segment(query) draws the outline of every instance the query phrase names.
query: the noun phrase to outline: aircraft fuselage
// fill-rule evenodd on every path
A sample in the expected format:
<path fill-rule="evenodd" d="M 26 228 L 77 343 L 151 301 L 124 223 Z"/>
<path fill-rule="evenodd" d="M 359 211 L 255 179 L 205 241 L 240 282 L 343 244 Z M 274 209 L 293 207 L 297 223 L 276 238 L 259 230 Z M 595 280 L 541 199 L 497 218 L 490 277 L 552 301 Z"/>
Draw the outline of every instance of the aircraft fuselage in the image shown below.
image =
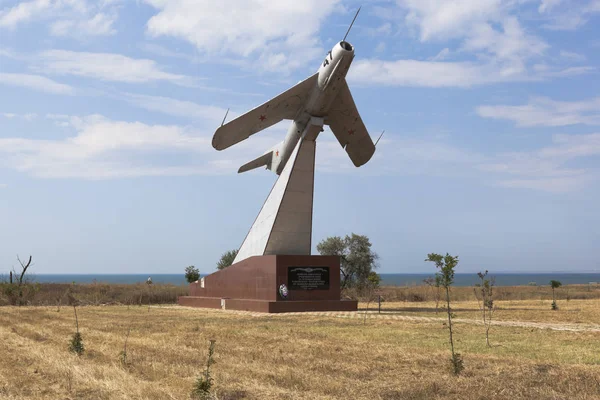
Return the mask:
<path fill-rule="evenodd" d="M 294 119 L 283 142 L 272 150 L 275 152 L 274 163 L 270 168 L 278 174 L 280 174 L 302 135 L 311 117 L 322 117 L 326 116 L 328 111 L 337 95 L 340 87 L 339 82 L 344 80 L 347 74 L 354 57 L 354 49 L 352 45 L 344 40 L 335 45 L 332 50 L 328 52 L 318 71 L 318 76 L 317 83 L 312 91 L 304 108 L 300 110 L 298 114 Z"/>

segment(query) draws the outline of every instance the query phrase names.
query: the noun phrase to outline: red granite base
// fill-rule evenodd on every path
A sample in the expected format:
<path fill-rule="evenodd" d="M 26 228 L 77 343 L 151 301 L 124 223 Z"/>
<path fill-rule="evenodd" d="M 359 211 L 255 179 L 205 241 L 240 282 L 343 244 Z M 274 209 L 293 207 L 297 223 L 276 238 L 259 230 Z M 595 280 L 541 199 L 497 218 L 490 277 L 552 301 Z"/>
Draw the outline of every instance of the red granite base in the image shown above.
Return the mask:
<path fill-rule="evenodd" d="M 206 276 L 199 281 L 190 284 L 190 295 L 179 297 L 179 304 L 185 306 L 273 313 L 313 311 L 357 311 L 357 301 L 340 300 L 340 258 L 336 256 L 269 255 L 251 257 L 222 270 Z M 330 271 L 326 283 L 303 290 L 290 284 L 290 280 L 295 282 L 294 275 L 288 276 L 288 271 L 295 271 L 304 267 Z M 277 290 L 283 283 L 289 287 L 289 294 L 284 298 Z"/>
<path fill-rule="evenodd" d="M 274 301 L 243 299 L 228 299 L 187 296 L 183 296 L 179 298 L 179 304 L 183 306 L 219 309 L 256 312 L 273 313 L 298 312 L 351 311 L 357 311 L 357 301 L 347 300 L 325 300 L 303 301 Z"/>

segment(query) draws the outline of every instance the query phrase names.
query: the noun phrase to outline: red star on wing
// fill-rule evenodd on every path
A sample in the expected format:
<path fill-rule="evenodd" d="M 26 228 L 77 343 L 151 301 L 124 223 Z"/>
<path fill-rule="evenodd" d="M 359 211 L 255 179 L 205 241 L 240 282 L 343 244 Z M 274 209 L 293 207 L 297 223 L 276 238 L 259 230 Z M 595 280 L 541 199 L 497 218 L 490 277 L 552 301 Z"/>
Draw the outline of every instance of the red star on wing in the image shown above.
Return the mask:
<path fill-rule="evenodd" d="M 348 134 L 351 135 L 355 134 L 354 133 L 354 131 L 355 130 L 352 129 L 348 130 Z"/>
<path fill-rule="evenodd" d="M 264 115 L 260 115 L 259 119 L 262 121 L 264 121 L 266 118 L 266 116 Z"/>
<path fill-rule="evenodd" d="M 277 149 L 276 154 L 277 157 L 279 155 L 279 151 Z"/>

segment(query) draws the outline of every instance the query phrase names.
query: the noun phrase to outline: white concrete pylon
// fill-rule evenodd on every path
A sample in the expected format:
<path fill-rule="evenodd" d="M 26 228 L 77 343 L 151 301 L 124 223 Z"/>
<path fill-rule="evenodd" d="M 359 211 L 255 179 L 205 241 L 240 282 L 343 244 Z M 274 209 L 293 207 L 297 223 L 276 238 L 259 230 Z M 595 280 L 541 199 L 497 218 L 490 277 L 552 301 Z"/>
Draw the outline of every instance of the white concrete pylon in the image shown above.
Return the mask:
<path fill-rule="evenodd" d="M 299 141 L 276 182 L 239 250 L 234 262 L 236 263 L 252 256 L 271 255 L 310 255 L 311 251 L 315 156 L 316 144 L 315 140 L 323 125 L 323 120 L 319 118 L 312 118 Z"/>

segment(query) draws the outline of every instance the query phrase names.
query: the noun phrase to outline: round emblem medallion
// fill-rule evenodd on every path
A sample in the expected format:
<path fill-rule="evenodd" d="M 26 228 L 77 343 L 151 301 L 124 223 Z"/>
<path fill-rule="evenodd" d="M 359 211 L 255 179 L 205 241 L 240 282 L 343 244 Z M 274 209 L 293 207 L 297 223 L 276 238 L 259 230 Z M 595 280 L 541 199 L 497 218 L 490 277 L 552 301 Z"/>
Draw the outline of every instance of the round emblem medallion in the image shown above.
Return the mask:
<path fill-rule="evenodd" d="M 284 299 L 286 299 L 288 295 L 288 289 L 286 285 L 285 284 L 281 284 L 279 287 L 279 295 Z"/>

